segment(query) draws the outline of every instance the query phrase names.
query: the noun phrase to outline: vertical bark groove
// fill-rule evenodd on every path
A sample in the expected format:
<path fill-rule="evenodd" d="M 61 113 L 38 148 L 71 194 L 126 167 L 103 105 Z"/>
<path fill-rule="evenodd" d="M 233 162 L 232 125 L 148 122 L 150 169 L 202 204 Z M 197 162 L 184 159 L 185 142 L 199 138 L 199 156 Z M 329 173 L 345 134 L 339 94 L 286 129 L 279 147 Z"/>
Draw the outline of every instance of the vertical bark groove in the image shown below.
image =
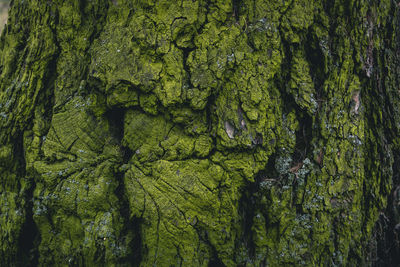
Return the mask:
<path fill-rule="evenodd" d="M 62 1 L 30 1 L 14 0 L 12 5 L 9 23 L 0 39 L 0 200 L 0 256 L 6 265 L 72 265 L 172 266 L 389 265 L 398 263 L 399 244 L 396 240 L 400 221 L 398 168 L 400 147 L 399 36 L 399 6 L 392 1 L 296 1 L 267 1 L 239 0 L 225 1 L 185 0 L 173 2 L 164 0 Z"/>

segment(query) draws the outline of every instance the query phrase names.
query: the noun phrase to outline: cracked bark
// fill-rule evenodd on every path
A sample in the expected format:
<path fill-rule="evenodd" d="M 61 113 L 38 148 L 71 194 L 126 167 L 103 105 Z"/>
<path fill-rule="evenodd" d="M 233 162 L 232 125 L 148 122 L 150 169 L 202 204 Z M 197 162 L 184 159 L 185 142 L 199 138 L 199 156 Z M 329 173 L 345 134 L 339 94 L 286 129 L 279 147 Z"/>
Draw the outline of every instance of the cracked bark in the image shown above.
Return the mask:
<path fill-rule="evenodd" d="M 48 265 L 207 266 L 345 265 L 395 265 L 399 263 L 399 206 L 400 96 L 398 88 L 400 74 L 399 7 L 394 1 L 177 1 L 37 1 L 14 0 L 12 4 L 9 22 L 0 38 L 0 175 L 0 257 L 6 266 Z"/>

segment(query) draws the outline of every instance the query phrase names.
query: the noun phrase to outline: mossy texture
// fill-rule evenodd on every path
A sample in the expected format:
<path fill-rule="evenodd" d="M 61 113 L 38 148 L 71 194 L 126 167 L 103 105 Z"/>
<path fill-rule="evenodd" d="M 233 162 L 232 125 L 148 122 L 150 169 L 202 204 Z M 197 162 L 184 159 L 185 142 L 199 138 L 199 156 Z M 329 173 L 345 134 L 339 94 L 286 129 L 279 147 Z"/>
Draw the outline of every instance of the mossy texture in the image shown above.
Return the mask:
<path fill-rule="evenodd" d="M 392 184 L 393 164 L 400 147 L 399 76 L 396 32 L 398 28 L 399 6 L 392 1 L 254 1 L 190 0 L 34 1 L 14 0 L 11 6 L 9 22 L 2 33 L 0 43 L 0 259 L 7 266 L 31 265 L 48 266 L 290 266 L 353 266 L 373 263 L 370 242 L 379 213 L 386 207 Z"/>

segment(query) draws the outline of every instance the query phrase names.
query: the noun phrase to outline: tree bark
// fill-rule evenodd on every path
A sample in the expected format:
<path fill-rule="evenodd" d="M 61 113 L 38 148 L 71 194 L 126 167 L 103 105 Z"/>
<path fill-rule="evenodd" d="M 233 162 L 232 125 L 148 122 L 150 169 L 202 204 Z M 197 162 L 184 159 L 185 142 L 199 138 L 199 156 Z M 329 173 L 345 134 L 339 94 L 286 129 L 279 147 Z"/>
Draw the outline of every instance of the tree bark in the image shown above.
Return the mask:
<path fill-rule="evenodd" d="M 398 264 L 399 198 L 400 139 L 399 44 L 400 7 L 395 1 L 331 0 L 308 1 L 192 0 L 173 1 L 159 0 L 65 1 L 13 0 L 9 20 L 1 36 L 0 114 L 0 259 L 6 266 L 65 265 L 92 266 L 263 266 L 298 265 L 349 266 Z"/>

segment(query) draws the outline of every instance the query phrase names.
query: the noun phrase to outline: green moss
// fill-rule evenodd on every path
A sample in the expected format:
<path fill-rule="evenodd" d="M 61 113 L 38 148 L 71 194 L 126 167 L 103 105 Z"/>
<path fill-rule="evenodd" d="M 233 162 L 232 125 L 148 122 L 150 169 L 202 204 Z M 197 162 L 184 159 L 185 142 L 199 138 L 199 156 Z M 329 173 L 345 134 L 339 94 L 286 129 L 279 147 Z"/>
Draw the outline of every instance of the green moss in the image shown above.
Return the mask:
<path fill-rule="evenodd" d="M 295 53 L 293 58 L 292 67 L 290 75 L 291 79 L 288 84 L 288 92 L 293 95 L 295 102 L 303 109 L 307 111 L 311 114 L 315 113 L 318 107 L 318 104 L 315 98 L 316 93 L 312 79 L 310 75 L 310 69 L 308 63 L 306 59 L 303 51 L 299 51 Z"/>
<path fill-rule="evenodd" d="M 291 43 L 300 43 L 302 40 L 301 32 L 306 31 L 309 26 L 312 25 L 314 16 L 314 8 L 319 4 L 314 2 L 306 1 L 297 1 L 292 3 L 290 7 L 286 9 L 287 13 L 283 16 L 282 27 L 285 29 L 284 34 L 284 38 Z"/>
<path fill-rule="evenodd" d="M 124 83 L 120 82 L 113 86 L 108 90 L 107 101 L 107 106 L 111 108 L 111 109 L 116 107 L 121 108 L 129 108 L 134 107 L 139 105 L 139 93 L 129 84 Z"/>
<path fill-rule="evenodd" d="M 133 214 L 143 219 L 142 236 L 147 240 L 146 247 L 149 251 L 141 263 L 145 266 L 151 263 L 165 264 L 166 260 L 173 259 L 179 254 L 182 262 L 191 265 L 206 265 L 212 256 L 206 242 L 198 234 L 198 230 L 208 236 L 209 240 L 216 248 L 222 259 L 228 263 L 231 261 L 235 237 L 230 235 L 230 223 L 234 218 L 235 211 L 232 205 L 232 191 L 236 191 L 233 185 L 229 186 L 230 177 L 221 167 L 212 163 L 208 160 L 170 161 L 160 160 L 153 163 L 138 167 L 132 166 L 125 177 L 125 182 L 128 190 L 133 193 L 129 198 Z M 143 168 L 150 170 L 151 176 L 144 173 Z M 225 239 L 221 240 L 220 235 L 226 233 Z M 201 258 L 196 257 L 197 253 L 203 253 Z M 228 187 L 220 187 L 224 183 Z"/>
<path fill-rule="evenodd" d="M 294 265 L 357 265 L 368 263 L 366 247 L 379 212 L 387 204 L 395 152 L 399 145 L 399 102 L 396 73 L 397 60 L 392 46 L 395 42 L 392 19 L 394 4 L 387 1 L 368 3 L 364 1 L 219 1 L 117 1 L 71 2 L 14 1 L 8 26 L 0 40 L 0 141 L 0 225 L 0 256 L 6 264 L 27 265 L 28 258 L 37 255 L 39 265 L 108 265 L 207 266 L 222 262 L 225 266 Z M 33 253 L 24 250 L 18 242 L 35 224 L 37 229 L 28 240 Z"/>

